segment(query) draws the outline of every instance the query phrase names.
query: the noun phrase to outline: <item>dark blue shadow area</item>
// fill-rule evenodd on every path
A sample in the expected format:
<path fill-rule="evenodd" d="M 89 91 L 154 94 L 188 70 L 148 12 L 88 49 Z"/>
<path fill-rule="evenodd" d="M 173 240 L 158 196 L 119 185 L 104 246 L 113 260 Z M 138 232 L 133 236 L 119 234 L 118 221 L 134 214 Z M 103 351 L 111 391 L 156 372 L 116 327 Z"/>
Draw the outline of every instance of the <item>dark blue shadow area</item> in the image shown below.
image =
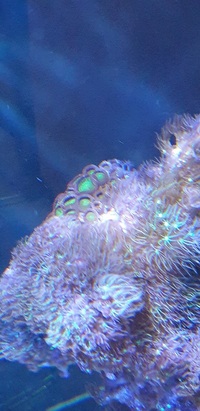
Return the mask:
<path fill-rule="evenodd" d="M 85 165 L 92 163 L 97 164 L 104 159 L 116 158 L 129 160 L 137 167 L 141 162 L 155 158 L 158 154 L 155 147 L 156 133 L 173 114 L 188 112 L 192 114 L 200 111 L 200 3 L 186 0 L 35 0 L 1 0 L 0 5 L 0 158 L 0 226 L 1 232 L 0 265 L 2 272 L 9 263 L 10 252 L 20 238 L 30 234 L 51 210 L 51 205 L 55 196 L 65 189 L 66 183 L 82 170 Z M 0 411 L 43 411 L 55 403 L 77 395 L 84 390 L 85 376 L 73 368 L 71 379 L 61 379 L 54 370 L 43 370 L 37 374 L 30 373 L 24 367 L 2 361 L 0 365 Z M 100 410 L 98 406 L 89 401 L 75 406 L 76 411 Z M 12 398 L 19 395 L 26 399 L 17 406 Z M 38 394 L 33 394 L 41 388 Z"/>
<path fill-rule="evenodd" d="M 1 2 L 0 7 L 1 43 L 1 64 L 0 68 L 1 80 L 1 96 L 0 109 L 1 131 L 8 134 L 5 137 L 6 142 L 12 146 L 12 150 L 16 153 L 17 158 L 20 164 L 20 170 L 23 177 L 31 178 L 32 174 L 36 172 L 38 168 L 37 153 L 37 147 L 35 137 L 35 132 L 34 111 L 30 78 L 28 71 L 29 53 L 29 39 L 27 2 L 20 1 L 13 8 L 13 2 L 9 1 L 7 2 Z M 16 186 L 17 190 L 21 189 L 21 185 L 24 181 L 23 179 L 21 183 Z M 2 147 L 2 151 L 5 155 L 6 147 Z M 9 146 L 7 152 L 9 158 L 10 147 Z M 1 160 L 1 168 L 3 169 L 2 164 Z M 4 142 L 2 134 L 2 141 Z"/>

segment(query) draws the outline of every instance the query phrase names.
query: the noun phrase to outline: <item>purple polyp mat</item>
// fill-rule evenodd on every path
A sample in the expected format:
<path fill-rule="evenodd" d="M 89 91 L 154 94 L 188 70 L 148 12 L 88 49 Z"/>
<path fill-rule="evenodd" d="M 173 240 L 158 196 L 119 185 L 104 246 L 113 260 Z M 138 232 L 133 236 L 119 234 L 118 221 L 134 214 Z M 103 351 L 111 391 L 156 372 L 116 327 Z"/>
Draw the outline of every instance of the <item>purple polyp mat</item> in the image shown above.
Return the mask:
<path fill-rule="evenodd" d="M 160 160 L 141 165 L 137 170 L 130 163 L 117 160 L 102 161 L 98 166 L 89 165 L 67 185 L 66 191 L 56 198 L 52 211 L 41 225 L 35 229 L 31 236 L 22 240 L 13 251 L 10 263 L 0 279 L 0 357 L 25 364 L 30 370 L 35 371 L 45 366 L 54 366 L 66 377 L 69 364 L 75 364 L 86 373 L 95 371 L 101 375 L 102 385 L 88 387 L 90 393 L 100 405 L 126 404 L 130 410 L 141 410 L 164 409 L 182 410 L 181 405 L 188 402 L 190 410 L 200 410 L 199 389 L 200 359 L 199 307 L 200 301 L 200 282 L 198 270 L 200 250 L 200 116 L 177 116 L 163 128 L 157 142 L 160 152 Z"/>

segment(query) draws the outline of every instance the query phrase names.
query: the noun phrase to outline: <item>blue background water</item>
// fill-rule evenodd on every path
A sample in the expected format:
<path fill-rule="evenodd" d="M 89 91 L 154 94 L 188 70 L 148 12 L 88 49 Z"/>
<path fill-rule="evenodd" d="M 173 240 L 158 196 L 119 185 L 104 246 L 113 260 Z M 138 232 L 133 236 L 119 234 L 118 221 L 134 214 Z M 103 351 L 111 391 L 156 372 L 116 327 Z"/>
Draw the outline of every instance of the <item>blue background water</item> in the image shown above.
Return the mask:
<path fill-rule="evenodd" d="M 86 164 L 93 163 L 97 164 L 104 159 L 112 158 L 129 159 L 136 165 L 159 154 L 154 147 L 157 132 L 169 117 L 186 112 L 193 114 L 200 112 L 200 4 L 198 0 L 62 0 L 1 0 L 0 5 L 0 207 L 1 246 L 0 251 L 0 272 L 4 270 L 10 260 L 10 251 L 20 238 L 31 233 L 34 227 L 40 223 L 50 211 L 54 197 L 65 188 L 67 182 L 82 170 Z M 54 404 L 83 392 L 86 377 L 73 367 L 71 379 L 61 379 L 55 370 L 46 369 L 37 374 L 30 373 L 25 367 L 2 360 L 0 364 L 0 411 L 13 411 L 44 410 Z M 78 411 L 100 409 L 91 401 L 73 406 Z"/>

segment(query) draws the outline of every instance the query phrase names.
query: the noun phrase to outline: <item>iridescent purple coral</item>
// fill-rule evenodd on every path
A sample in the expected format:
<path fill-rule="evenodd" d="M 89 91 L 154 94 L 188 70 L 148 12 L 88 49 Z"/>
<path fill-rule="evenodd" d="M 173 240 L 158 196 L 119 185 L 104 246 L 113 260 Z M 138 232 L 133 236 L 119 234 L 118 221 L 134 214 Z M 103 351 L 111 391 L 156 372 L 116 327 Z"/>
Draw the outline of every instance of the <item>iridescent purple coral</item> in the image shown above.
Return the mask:
<path fill-rule="evenodd" d="M 184 397 L 197 406 L 197 394 L 199 390 L 200 359 L 199 308 L 200 282 L 196 271 L 200 253 L 200 116 L 193 117 L 175 117 L 174 122 L 167 124 L 158 140 L 161 157 L 159 162 L 150 163 L 136 170 L 128 163 L 116 160 L 104 161 L 98 166 L 90 165 L 68 185 L 66 191 L 56 198 L 52 212 L 40 227 L 14 249 L 9 267 L 5 271 L 0 281 L 0 347 L 1 357 L 12 361 L 16 360 L 27 365 L 33 371 L 45 365 L 54 366 L 64 373 L 70 363 L 75 363 L 85 372 L 98 371 L 102 376 L 105 388 L 94 395 L 102 405 L 114 401 L 127 404 L 131 410 L 149 410 L 154 407 L 164 407 Z"/>

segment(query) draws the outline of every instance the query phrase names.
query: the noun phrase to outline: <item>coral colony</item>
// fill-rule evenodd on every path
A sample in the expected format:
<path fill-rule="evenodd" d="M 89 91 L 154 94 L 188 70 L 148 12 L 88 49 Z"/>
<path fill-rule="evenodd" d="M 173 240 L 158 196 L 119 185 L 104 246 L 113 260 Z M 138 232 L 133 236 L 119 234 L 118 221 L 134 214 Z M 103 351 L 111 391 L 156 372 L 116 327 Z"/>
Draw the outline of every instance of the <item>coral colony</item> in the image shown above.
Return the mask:
<path fill-rule="evenodd" d="M 26 364 L 30 370 L 37 370 L 43 366 L 54 366 L 66 375 L 69 364 L 75 363 L 85 372 L 97 371 L 102 377 L 102 387 L 91 387 L 91 394 L 101 405 L 118 407 L 122 404 L 131 411 L 200 410 L 200 281 L 198 273 L 200 250 L 200 115 L 193 118 L 189 116 L 177 117 L 165 126 L 158 140 L 161 157 L 159 161 L 146 164 L 135 170 L 130 163 L 116 160 L 104 161 L 97 166 L 89 165 L 75 178 L 68 185 L 65 192 L 59 195 L 54 202 L 53 210 L 42 224 L 36 228 L 31 236 L 25 239 L 14 249 L 9 267 L 5 271 L 0 281 L 0 352 L 2 358 Z"/>

